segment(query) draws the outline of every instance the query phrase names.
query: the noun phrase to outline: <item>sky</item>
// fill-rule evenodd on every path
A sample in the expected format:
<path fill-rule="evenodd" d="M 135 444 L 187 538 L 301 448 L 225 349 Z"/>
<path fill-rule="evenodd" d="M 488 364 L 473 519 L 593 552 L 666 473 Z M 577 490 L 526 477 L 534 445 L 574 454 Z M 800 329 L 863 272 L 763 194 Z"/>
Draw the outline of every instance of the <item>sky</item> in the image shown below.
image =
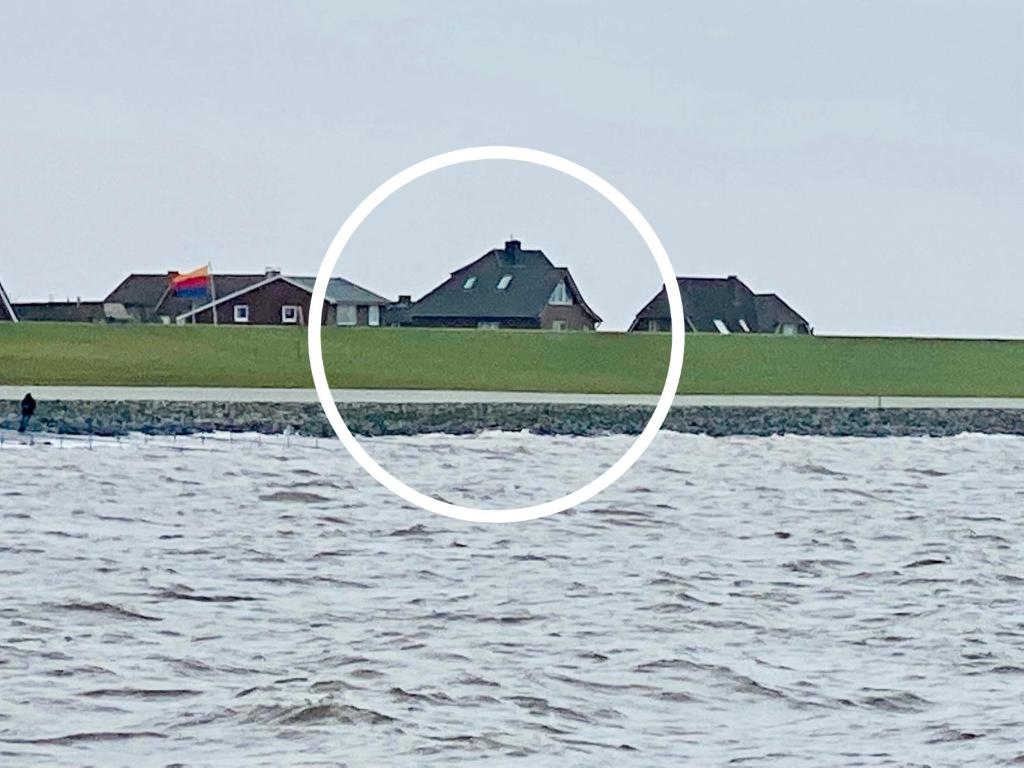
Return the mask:
<path fill-rule="evenodd" d="M 492 144 L 522 145 L 562 155 L 599 173 L 633 201 L 657 231 L 679 275 L 740 277 L 756 292 L 778 292 L 822 334 L 1024 337 L 1024 67 L 1024 3 L 991 1 L 623 2 L 544 0 L 514 2 L 92 2 L 0 4 L 0 278 L 13 300 L 101 299 L 129 272 L 163 272 L 212 262 L 215 272 L 261 272 L 266 265 L 312 276 L 343 220 L 374 187 L 413 162 L 459 147 Z M 607 329 L 621 330 L 662 285 L 652 258 L 627 221 L 592 191 L 554 172 L 507 162 L 489 162 L 440 171 L 402 190 L 372 215 L 343 254 L 336 273 L 389 297 L 424 294 L 455 270 L 513 235 L 570 270 Z"/>

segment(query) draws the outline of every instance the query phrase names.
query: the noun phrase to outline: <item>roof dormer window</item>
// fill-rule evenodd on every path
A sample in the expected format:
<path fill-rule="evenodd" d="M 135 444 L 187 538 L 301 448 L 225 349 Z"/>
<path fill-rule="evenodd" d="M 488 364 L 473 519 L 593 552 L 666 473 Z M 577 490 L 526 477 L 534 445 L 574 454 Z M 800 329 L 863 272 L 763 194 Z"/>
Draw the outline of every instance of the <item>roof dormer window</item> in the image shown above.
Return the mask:
<path fill-rule="evenodd" d="M 548 305 L 572 305 L 573 302 L 572 297 L 567 288 L 565 280 L 561 280 L 556 286 L 548 300 Z"/>
<path fill-rule="evenodd" d="M 509 285 L 511 281 L 513 276 L 510 274 L 506 274 L 502 276 L 497 284 L 497 290 L 506 290 Z"/>
<path fill-rule="evenodd" d="M 464 281 L 463 285 L 463 289 L 468 290 L 473 288 L 477 280 L 477 276 L 470 276 Z"/>

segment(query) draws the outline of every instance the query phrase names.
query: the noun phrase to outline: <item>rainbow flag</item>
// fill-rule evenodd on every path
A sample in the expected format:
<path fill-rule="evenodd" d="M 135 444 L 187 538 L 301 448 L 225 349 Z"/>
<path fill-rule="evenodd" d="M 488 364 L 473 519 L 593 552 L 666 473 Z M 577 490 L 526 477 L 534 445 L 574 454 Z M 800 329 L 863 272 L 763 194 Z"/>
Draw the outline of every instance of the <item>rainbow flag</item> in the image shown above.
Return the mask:
<path fill-rule="evenodd" d="M 200 298 L 210 295 L 210 278 L 208 266 L 204 266 L 189 272 L 172 275 L 170 279 L 170 291 L 175 297 L 190 298 Z"/>

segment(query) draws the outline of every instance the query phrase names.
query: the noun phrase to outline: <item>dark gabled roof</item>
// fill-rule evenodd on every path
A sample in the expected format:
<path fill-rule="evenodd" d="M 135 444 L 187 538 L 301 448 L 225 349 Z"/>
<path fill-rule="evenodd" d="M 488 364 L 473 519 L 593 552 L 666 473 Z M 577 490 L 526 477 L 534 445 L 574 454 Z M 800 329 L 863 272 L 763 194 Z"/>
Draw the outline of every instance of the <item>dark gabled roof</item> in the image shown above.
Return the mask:
<path fill-rule="evenodd" d="M 233 294 L 267 280 L 268 274 L 212 274 L 213 288 L 217 299 Z M 174 296 L 166 290 L 169 284 L 169 276 L 163 275 L 165 294 L 156 306 L 156 314 L 160 316 L 176 317 L 191 310 L 193 307 L 208 304 L 210 299 L 204 298 L 196 300 Z"/>
<path fill-rule="evenodd" d="M 794 310 L 776 294 L 755 294 L 755 305 L 757 310 L 758 332 L 774 332 L 781 324 L 794 324 L 809 327 L 807 320 Z"/>
<path fill-rule="evenodd" d="M 677 281 L 683 302 L 687 330 L 702 332 L 719 332 L 714 320 L 720 320 L 730 332 L 745 332 L 739 320 L 745 321 L 749 332 L 773 332 L 781 323 L 793 323 L 809 327 L 807 321 L 775 294 L 754 294 L 736 275 L 725 278 L 707 278 L 679 277 Z M 666 323 L 672 319 L 666 293 L 664 287 L 637 315 L 630 329 L 643 329 L 643 321 L 656 320 Z"/>
<path fill-rule="evenodd" d="M 117 303 L 129 306 L 142 306 L 154 309 L 159 303 L 168 287 L 169 279 L 168 273 L 163 274 L 130 274 L 104 299 L 104 303 Z"/>
<path fill-rule="evenodd" d="M 13 305 L 19 320 L 31 322 L 36 321 L 67 322 L 100 322 L 106 319 L 102 302 L 32 302 L 28 303 L 20 303 Z"/>
<path fill-rule="evenodd" d="M 339 304 L 375 305 L 386 305 L 391 303 L 389 299 L 385 298 L 346 279 L 338 277 L 333 277 L 329 280 L 326 292 L 326 297 L 328 301 Z M 312 293 L 315 282 L 315 277 L 304 277 L 290 276 L 285 278 L 292 283 Z"/>
<path fill-rule="evenodd" d="M 493 249 L 472 263 L 452 273 L 448 279 L 414 303 L 409 313 L 410 319 L 443 317 L 454 318 L 536 318 L 540 316 L 557 285 L 564 279 L 576 303 L 598 323 L 601 319 L 585 302 L 568 269 L 554 266 L 541 250 L 522 250 L 519 241 L 506 242 L 505 249 Z M 499 290 L 497 286 L 508 274 L 512 277 L 506 288 Z M 472 287 L 464 288 L 465 282 L 475 277 Z"/>
<path fill-rule="evenodd" d="M 756 325 L 756 310 L 753 291 L 734 275 L 726 278 L 703 278 L 681 277 L 676 279 L 683 302 L 687 329 L 700 332 L 718 332 L 714 320 L 719 320 L 732 332 L 744 333 L 740 320 L 744 321 L 752 332 Z M 638 314 L 636 320 L 656 319 L 666 321 L 670 318 L 671 314 L 665 289 L 663 288 Z"/>
<path fill-rule="evenodd" d="M 18 317 L 2 284 L 0 284 L 0 321 L 9 321 L 18 322 Z"/>

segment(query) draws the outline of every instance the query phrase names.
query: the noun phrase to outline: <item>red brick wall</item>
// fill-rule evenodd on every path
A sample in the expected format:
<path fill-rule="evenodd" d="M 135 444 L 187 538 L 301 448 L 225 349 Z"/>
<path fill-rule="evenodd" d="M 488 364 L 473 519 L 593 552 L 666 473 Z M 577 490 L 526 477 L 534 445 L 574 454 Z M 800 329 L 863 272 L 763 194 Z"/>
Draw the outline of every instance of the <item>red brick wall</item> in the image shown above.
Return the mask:
<path fill-rule="evenodd" d="M 216 307 L 218 323 L 224 325 L 281 325 L 282 307 L 286 305 L 296 305 L 301 307 L 304 325 L 309 323 L 310 293 L 284 280 L 278 280 L 221 303 Z M 249 309 L 248 323 L 235 323 L 234 318 L 234 308 L 238 305 L 247 305 Z M 325 303 L 321 319 L 322 324 L 334 324 L 334 307 Z M 213 323 L 213 313 L 208 309 L 196 315 L 196 323 Z"/>
<path fill-rule="evenodd" d="M 565 320 L 568 324 L 568 330 L 594 330 L 593 322 L 580 306 L 575 304 L 570 306 L 560 305 L 547 305 L 541 314 L 541 329 L 552 330 L 554 320 Z"/>

